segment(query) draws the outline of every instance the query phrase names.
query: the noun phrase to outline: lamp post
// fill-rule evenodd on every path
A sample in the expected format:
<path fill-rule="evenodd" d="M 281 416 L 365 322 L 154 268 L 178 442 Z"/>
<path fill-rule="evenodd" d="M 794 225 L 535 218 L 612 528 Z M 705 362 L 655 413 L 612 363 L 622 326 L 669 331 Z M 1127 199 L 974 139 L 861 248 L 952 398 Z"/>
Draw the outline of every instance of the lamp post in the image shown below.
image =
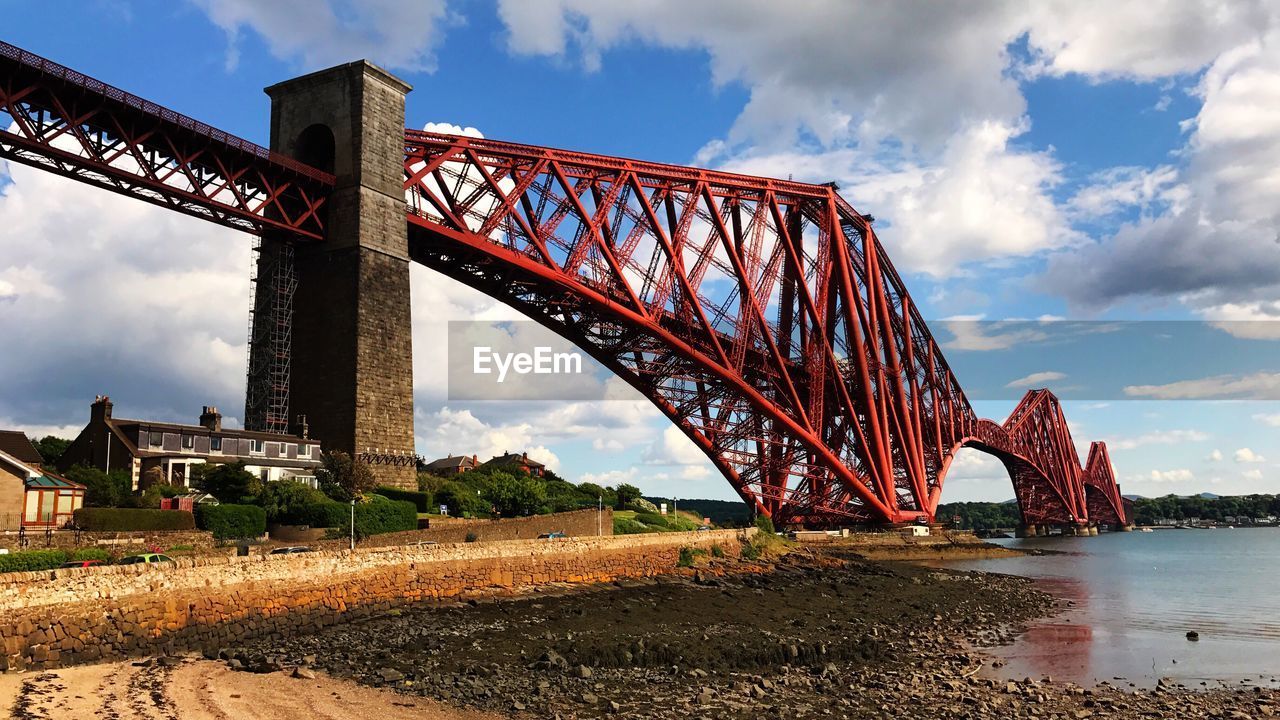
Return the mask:
<path fill-rule="evenodd" d="M 350 504 L 350 517 L 351 521 L 350 532 L 350 550 L 354 551 L 355 545 L 355 524 L 354 518 L 355 498 L 353 497 Z"/>

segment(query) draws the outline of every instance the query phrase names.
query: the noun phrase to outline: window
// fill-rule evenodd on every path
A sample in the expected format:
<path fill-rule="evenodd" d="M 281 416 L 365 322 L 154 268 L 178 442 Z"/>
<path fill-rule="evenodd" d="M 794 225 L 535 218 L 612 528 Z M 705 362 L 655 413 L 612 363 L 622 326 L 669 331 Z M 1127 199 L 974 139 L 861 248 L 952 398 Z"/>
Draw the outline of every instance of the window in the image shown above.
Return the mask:
<path fill-rule="evenodd" d="M 263 441 L 259 440 L 251 440 L 251 452 L 257 454 L 263 454 L 265 445 Z"/>
<path fill-rule="evenodd" d="M 150 431 L 148 434 L 148 442 L 151 447 L 161 447 L 163 443 L 163 432 Z"/>
<path fill-rule="evenodd" d="M 215 452 L 222 452 L 222 437 L 212 437 L 211 440 L 211 450 Z"/>
<path fill-rule="evenodd" d="M 187 450 L 194 449 L 194 436 L 186 435 L 182 435 L 182 448 Z"/>

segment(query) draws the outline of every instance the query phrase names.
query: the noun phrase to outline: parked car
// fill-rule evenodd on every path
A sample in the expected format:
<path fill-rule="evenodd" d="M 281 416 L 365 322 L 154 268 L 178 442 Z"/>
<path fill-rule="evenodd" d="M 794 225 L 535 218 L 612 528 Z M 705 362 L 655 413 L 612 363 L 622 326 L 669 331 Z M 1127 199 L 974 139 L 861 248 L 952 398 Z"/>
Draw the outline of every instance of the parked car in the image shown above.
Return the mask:
<path fill-rule="evenodd" d="M 142 564 L 171 563 L 173 559 L 166 555 L 155 553 L 147 553 L 124 557 L 117 563 L 121 565 Z"/>
<path fill-rule="evenodd" d="M 281 547 L 271 550 L 269 554 L 278 555 L 313 552 L 313 548 L 306 546 L 289 546 L 285 547 Z"/>
<path fill-rule="evenodd" d="M 697 528 L 697 531 L 709 531 L 713 529 L 710 526 L 706 525 L 702 525 Z"/>
<path fill-rule="evenodd" d="M 561 531 L 556 532 L 541 533 L 538 537 L 538 539 L 548 539 L 563 538 L 567 537 L 566 533 Z"/>
<path fill-rule="evenodd" d="M 426 547 L 438 545 L 438 541 L 426 540 L 421 541 L 417 541 L 409 544 L 410 547 Z"/>
<path fill-rule="evenodd" d="M 84 560 L 76 560 L 63 563 L 60 567 L 63 568 L 77 568 L 97 566 L 103 565 L 105 561 L 94 559 L 88 559 Z"/>

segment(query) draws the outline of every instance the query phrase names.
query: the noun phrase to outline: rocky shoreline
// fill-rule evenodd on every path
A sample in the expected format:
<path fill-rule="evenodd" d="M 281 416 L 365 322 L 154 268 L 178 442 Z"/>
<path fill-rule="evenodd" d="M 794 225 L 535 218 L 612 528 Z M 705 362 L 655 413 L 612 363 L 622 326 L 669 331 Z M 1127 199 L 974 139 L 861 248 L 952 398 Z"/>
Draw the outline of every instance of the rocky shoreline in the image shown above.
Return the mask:
<path fill-rule="evenodd" d="M 845 546 L 800 549 L 770 563 L 720 559 L 675 575 L 589 587 L 552 587 L 533 595 L 418 606 L 289 637 L 277 636 L 205 652 L 213 662 L 174 658 L 58 670 L 42 676 L 15 675 L 13 718 L 83 717 L 92 706 L 123 718 L 295 717 L 301 709 L 324 706 L 328 716 L 398 717 L 544 718 L 1057 718 L 1264 718 L 1280 714 L 1280 691 L 1255 688 L 1197 690 L 1162 682 L 1151 691 L 1102 684 L 1089 688 L 1044 678 L 1010 681 L 993 677 L 993 660 L 982 648 L 1008 643 L 1031 621 L 1062 609 L 1064 604 L 1021 577 L 941 570 L 905 563 L 869 561 Z M 149 688 L 118 715 L 117 676 Z M 97 690 L 87 693 L 76 673 L 103 677 Z M 80 702 L 85 712 L 65 716 L 48 710 Z"/>
<path fill-rule="evenodd" d="M 937 718 L 1266 717 L 1280 711 L 1280 694 L 1266 690 L 1194 690 L 1163 684 L 1150 691 L 1127 691 L 1104 684 L 1091 689 L 1041 678 L 1012 682 L 988 678 L 982 671 L 991 661 L 979 648 L 1009 642 L 1027 621 L 1052 613 L 1061 604 L 1026 579 L 985 573 L 941 571 L 906 564 L 869 562 L 839 547 L 790 554 L 769 568 L 725 562 L 682 575 L 548 597 L 529 597 L 410 609 L 396 615 L 322 630 L 318 634 L 255 643 L 221 652 L 231 665 L 249 670 L 319 673 L 480 710 L 527 717 L 730 718 L 779 717 Z"/>

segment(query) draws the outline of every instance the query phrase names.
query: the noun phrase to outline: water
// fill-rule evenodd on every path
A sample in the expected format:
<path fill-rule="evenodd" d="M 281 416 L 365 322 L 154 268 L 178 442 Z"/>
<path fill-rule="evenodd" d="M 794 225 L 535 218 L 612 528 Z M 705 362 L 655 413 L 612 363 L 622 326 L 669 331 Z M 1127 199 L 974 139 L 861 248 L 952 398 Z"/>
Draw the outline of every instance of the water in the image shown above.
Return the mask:
<path fill-rule="evenodd" d="M 1007 573 L 1037 578 L 1046 590 L 1075 603 L 1060 615 L 1036 623 L 1011 646 L 992 650 L 1009 664 L 992 672 L 1006 678 L 1053 676 L 1090 686 L 1102 680 L 1148 688 L 1163 676 L 1190 686 L 1258 684 L 1280 686 L 1280 528 L 1224 529 L 1208 530 L 1167 530 L 1106 534 L 1096 537 L 1062 537 L 994 541 L 1013 548 L 1039 548 L 1067 553 L 942 563 L 947 567 Z M 1193 630 L 1199 633 L 1199 642 L 1187 641 L 1185 634 Z"/>

